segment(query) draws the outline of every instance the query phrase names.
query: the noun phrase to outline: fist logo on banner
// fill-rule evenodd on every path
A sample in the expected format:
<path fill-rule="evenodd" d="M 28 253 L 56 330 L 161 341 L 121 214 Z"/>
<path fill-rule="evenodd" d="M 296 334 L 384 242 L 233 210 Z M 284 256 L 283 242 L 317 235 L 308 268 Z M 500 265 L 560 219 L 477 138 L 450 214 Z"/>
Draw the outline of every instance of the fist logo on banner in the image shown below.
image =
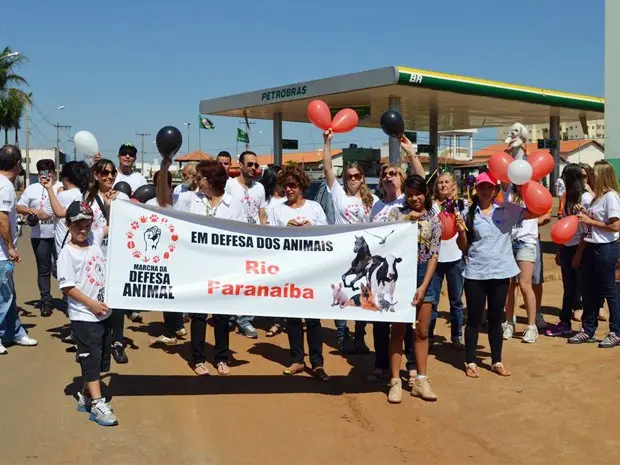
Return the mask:
<path fill-rule="evenodd" d="M 126 232 L 127 244 L 127 248 L 131 253 L 132 257 L 143 263 L 158 263 L 163 260 L 169 260 L 176 247 L 175 243 L 178 241 L 178 235 L 173 224 L 169 222 L 168 218 L 155 214 L 148 216 L 142 215 L 136 220 L 130 222 L 130 229 Z"/>

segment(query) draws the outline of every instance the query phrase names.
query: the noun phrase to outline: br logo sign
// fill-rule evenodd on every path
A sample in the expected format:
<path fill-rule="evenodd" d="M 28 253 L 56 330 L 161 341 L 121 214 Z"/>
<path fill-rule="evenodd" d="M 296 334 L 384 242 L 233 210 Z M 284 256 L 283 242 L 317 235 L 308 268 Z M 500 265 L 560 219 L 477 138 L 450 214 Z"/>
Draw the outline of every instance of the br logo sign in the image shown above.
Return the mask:
<path fill-rule="evenodd" d="M 135 259 L 141 262 L 157 264 L 163 260 L 169 260 L 176 248 L 175 244 L 179 238 L 175 230 L 175 226 L 169 222 L 168 218 L 155 214 L 148 216 L 142 216 L 130 223 L 130 227 L 126 234 L 127 240 L 127 248 Z"/>

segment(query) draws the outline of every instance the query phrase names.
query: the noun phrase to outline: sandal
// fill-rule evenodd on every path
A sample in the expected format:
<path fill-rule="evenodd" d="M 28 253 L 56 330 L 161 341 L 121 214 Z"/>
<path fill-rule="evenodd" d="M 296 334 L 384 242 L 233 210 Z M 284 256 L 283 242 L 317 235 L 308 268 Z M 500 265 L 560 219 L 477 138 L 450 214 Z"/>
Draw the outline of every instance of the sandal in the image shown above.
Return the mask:
<path fill-rule="evenodd" d="M 326 382 L 330 380 L 331 379 L 327 373 L 325 371 L 323 367 L 318 367 L 313 369 L 312 369 L 311 373 L 313 377 L 322 381 Z"/>
<path fill-rule="evenodd" d="M 283 375 L 290 376 L 292 376 L 304 372 L 306 367 L 303 363 L 294 363 L 283 371 Z"/>
<path fill-rule="evenodd" d="M 507 377 L 511 376 L 511 372 L 507 370 L 501 362 L 496 362 L 498 363 L 493 364 L 491 368 L 492 371 L 497 374 L 503 377 Z"/>
<path fill-rule="evenodd" d="M 282 331 L 282 329 L 280 325 L 278 324 L 273 324 L 266 333 L 266 337 L 273 337 L 281 333 Z"/>
<path fill-rule="evenodd" d="M 201 362 L 201 363 L 196 364 L 193 368 L 195 374 L 200 376 L 204 376 L 209 375 L 209 371 L 208 367 L 205 362 Z"/>
<path fill-rule="evenodd" d="M 219 375 L 226 376 L 230 374 L 230 369 L 226 362 L 219 362 L 216 367 Z"/>
<path fill-rule="evenodd" d="M 477 366 L 475 363 L 465 363 L 465 372 L 467 377 L 474 378 L 479 378 L 480 376 Z"/>

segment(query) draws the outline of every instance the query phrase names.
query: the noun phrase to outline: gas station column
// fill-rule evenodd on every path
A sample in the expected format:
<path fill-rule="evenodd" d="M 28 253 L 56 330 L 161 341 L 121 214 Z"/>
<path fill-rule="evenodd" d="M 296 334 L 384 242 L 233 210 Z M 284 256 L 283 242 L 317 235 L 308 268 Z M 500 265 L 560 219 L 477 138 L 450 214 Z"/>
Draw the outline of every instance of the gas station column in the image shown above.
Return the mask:
<path fill-rule="evenodd" d="M 393 137 L 388 137 L 389 147 L 389 163 L 398 164 L 400 163 L 400 141 Z M 400 97 L 389 96 L 389 110 L 391 110 L 399 113 L 401 112 L 400 105 Z"/>
<path fill-rule="evenodd" d="M 606 0 L 605 5 L 605 76 L 604 80 L 605 90 L 605 106 L 604 110 L 605 124 L 605 159 L 612 164 L 616 172 L 616 176 L 620 179 L 620 136 L 620 93 L 620 30 L 617 26 L 620 21 L 620 2 L 616 0 Z"/>
<path fill-rule="evenodd" d="M 282 166 L 282 123 L 283 117 L 281 112 L 273 113 L 273 150 L 274 158 L 273 163 L 278 166 Z"/>
<path fill-rule="evenodd" d="M 431 108 L 429 115 L 429 131 L 431 150 L 429 154 L 430 161 L 429 174 L 433 174 L 438 167 L 439 134 L 438 129 L 438 112 L 436 108 Z"/>
<path fill-rule="evenodd" d="M 554 159 L 554 167 L 551 173 L 549 190 L 553 196 L 557 195 L 556 188 L 556 182 L 559 177 L 560 161 L 560 146 L 561 142 L 560 131 L 560 116 L 550 116 L 550 139 L 556 141 L 555 148 L 551 150 L 551 154 Z"/>

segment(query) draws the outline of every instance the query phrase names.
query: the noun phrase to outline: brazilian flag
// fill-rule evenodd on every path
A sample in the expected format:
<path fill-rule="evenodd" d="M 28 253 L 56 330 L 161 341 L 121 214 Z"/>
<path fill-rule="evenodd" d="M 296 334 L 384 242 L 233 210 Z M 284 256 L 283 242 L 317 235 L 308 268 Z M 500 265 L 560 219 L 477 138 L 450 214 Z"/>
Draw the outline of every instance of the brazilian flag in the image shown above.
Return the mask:
<path fill-rule="evenodd" d="M 214 124 L 207 118 L 203 116 L 201 116 L 199 117 L 200 127 L 203 129 L 207 129 L 207 130 L 216 128 L 215 127 Z"/>

